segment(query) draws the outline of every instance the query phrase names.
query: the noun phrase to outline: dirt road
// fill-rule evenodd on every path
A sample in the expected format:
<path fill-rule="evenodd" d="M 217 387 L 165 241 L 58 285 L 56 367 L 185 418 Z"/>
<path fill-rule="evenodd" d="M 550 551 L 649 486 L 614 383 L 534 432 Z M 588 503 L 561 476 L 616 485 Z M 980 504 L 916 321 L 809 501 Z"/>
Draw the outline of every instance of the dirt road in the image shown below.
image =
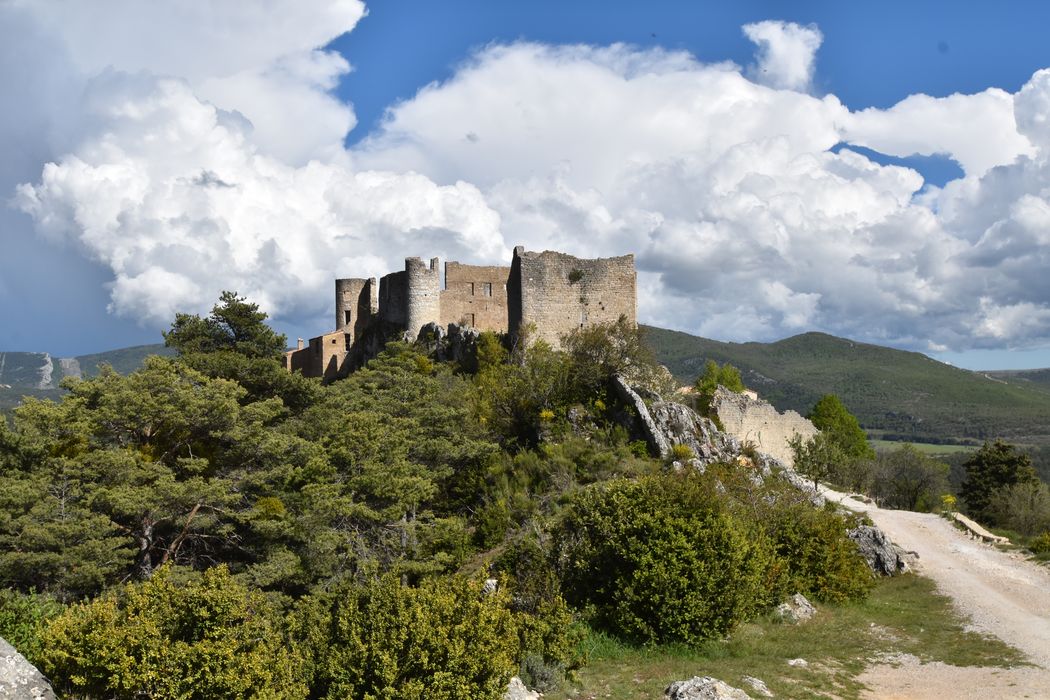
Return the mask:
<path fill-rule="evenodd" d="M 1025 653 L 1036 667 L 1011 669 L 957 668 L 940 664 L 921 664 L 915 658 L 902 658 L 900 666 L 880 665 L 870 668 L 860 679 L 872 688 L 871 698 L 930 698 L 960 700 L 966 698 L 1050 698 L 1050 570 L 1024 560 L 1021 555 L 1003 552 L 993 546 L 969 539 L 946 520 L 936 515 L 881 509 L 827 490 L 826 497 L 853 510 L 863 511 L 901 547 L 919 553 L 917 572 L 933 580 L 940 591 L 951 598 L 976 631 L 992 635 Z"/>

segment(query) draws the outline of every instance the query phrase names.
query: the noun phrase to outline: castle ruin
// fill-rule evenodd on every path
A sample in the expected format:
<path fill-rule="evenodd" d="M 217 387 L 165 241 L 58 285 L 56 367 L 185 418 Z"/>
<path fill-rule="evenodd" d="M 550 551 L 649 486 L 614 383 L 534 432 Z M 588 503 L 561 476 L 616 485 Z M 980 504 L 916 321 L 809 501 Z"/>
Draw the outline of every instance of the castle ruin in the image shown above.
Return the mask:
<path fill-rule="evenodd" d="M 524 327 L 532 328 L 533 336 L 559 348 L 562 335 L 588 325 L 615 322 L 623 315 L 632 324 L 636 323 L 636 276 L 633 254 L 611 258 L 583 259 L 555 251 L 527 252 L 520 246 L 515 248 L 510 266 L 479 266 L 450 261 L 445 263 L 442 289 L 438 257 L 426 263 L 419 257 L 406 258 L 404 270 L 388 274 L 379 279 L 352 278 L 335 280 L 335 330 L 309 340 L 285 355 L 286 369 L 329 381 L 346 375 L 376 354 L 386 339 L 405 337 L 415 339 L 426 324 L 445 326 L 453 323 L 480 330 L 516 334 Z"/>

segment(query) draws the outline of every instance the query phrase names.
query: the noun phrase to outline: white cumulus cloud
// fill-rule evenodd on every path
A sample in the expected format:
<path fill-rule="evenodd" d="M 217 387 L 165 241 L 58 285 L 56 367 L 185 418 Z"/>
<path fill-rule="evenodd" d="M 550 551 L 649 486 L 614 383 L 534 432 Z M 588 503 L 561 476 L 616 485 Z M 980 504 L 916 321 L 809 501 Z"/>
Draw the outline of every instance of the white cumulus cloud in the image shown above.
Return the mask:
<path fill-rule="evenodd" d="M 811 328 L 917 348 L 1032 347 L 1049 342 L 1050 160 L 1047 120 L 1050 73 L 1038 72 L 1016 96 L 994 88 L 976 95 L 912 96 L 889 110 L 850 111 L 835 95 L 811 95 L 820 30 L 782 22 L 759 22 L 743 30 L 759 47 L 754 67 L 702 63 L 686 52 L 625 46 L 554 46 L 525 42 L 485 47 L 467 59 L 452 76 L 391 107 L 381 127 L 349 152 L 341 145 L 354 120 L 352 109 L 331 92 L 350 64 L 323 46 L 361 19 L 363 5 L 343 0 L 267 4 L 268 12 L 250 12 L 230 3 L 137 3 L 106 0 L 92 12 L 115 15 L 113 24 L 92 36 L 88 11 L 77 4 L 17 3 L 20 32 L 53 45 L 20 84 L 5 71 L 0 82 L 32 95 L 33 75 L 50 76 L 43 96 L 5 117 L 35 135 L 30 121 L 65 103 L 67 118 L 48 120 L 31 153 L 22 158 L 14 201 L 42 237 L 68 242 L 111 271 L 110 306 L 115 313 L 165 324 L 176 310 L 204 310 L 224 287 L 248 294 L 281 318 L 329 325 L 332 277 L 380 274 L 399 267 L 405 255 L 438 255 L 470 262 L 506 261 L 512 244 L 589 256 L 637 253 L 641 320 L 728 340 L 771 339 Z M 830 151 L 843 140 L 893 154 L 946 153 L 963 164 L 967 176 L 936 189 L 909 168 L 881 165 L 848 148 Z"/>
<path fill-rule="evenodd" d="M 806 90 L 811 89 L 815 66 L 816 53 L 823 41 L 823 35 L 815 25 L 803 26 L 789 22 L 767 20 L 746 25 L 742 28 L 745 36 L 759 47 L 756 64 L 749 71 L 750 77 L 757 82 L 774 88 L 792 90 Z"/>

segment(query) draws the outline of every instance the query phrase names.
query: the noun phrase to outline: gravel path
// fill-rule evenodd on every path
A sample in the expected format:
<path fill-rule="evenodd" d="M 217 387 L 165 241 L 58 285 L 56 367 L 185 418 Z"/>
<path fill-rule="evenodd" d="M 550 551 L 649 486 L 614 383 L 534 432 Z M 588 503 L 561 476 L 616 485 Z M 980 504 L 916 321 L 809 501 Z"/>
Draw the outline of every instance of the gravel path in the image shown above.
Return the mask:
<path fill-rule="evenodd" d="M 826 497 L 856 511 L 864 511 L 897 545 L 920 554 L 915 571 L 934 580 L 940 591 L 951 598 L 976 631 L 992 635 L 1025 653 L 1037 668 L 960 668 L 939 664 L 923 664 L 913 657 L 901 657 L 899 666 L 882 664 L 869 668 L 860 679 L 874 690 L 868 698 L 930 698 L 958 700 L 969 698 L 1050 698 L 1050 570 L 1027 561 L 1019 554 L 1003 552 L 993 546 L 970 539 L 946 520 L 936 515 L 881 509 L 826 489 Z"/>

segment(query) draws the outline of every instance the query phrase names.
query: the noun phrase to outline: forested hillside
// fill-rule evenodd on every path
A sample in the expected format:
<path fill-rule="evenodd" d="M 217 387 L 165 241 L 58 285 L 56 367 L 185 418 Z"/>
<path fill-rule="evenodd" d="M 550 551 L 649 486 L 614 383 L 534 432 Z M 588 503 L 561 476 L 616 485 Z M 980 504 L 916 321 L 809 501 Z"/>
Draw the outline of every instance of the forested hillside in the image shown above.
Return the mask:
<path fill-rule="evenodd" d="M 681 383 L 693 383 L 708 359 L 731 363 L 740 369 L 745 382 L 781 410 L 791 409 L 806 413 L 823 394 L 838 394 L 870 434 L 920 442 L 964 440 L 979 441 L 1002 436 L 1016 442 L 1047 443 L 1050 439 L 1050 387 L 1038 380 L 1046 376 L 1037 372 L 1015 377 L 1018 381 L 1006 381 L 998 376 L 956 368 L 917 353 L 860 343 L 819 333 L 807 333 L 772 343 L 726 343 L 647 326 L 645 334 L 659 361 L 667 366 Z"/>

